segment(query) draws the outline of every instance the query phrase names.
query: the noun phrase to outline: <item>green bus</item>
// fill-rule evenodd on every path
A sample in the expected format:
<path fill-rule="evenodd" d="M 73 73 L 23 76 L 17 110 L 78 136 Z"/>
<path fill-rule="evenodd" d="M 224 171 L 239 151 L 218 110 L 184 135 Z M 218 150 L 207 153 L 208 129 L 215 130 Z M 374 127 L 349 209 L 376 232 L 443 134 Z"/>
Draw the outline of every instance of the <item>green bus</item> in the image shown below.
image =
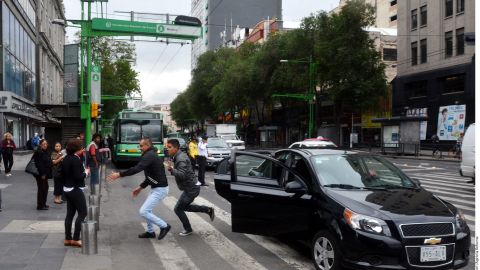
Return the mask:
<path fill-rule="evenodd" d="M 158 156 L 163 156 L 164 149 L 162 128 L 163 124 L 163 114 L 149 111 L 134 110 L 126 109 L 118 113 L 116 117 L 114 118 L 112 126 L 114 146 L 112 156 L 112 161 L 116 164 L 122 162 L 138 162 L 141 156 L 141 151 L 139 148 L 139 141 L 144 137 L 149 137 L 157 149 Z"/>

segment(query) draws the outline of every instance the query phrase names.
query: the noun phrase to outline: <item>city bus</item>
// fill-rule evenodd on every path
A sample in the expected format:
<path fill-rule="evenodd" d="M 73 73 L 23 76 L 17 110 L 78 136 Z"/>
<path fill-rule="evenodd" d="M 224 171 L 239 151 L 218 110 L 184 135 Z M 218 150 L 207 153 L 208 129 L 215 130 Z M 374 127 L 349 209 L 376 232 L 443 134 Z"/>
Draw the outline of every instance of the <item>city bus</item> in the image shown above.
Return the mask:
<path fill-rule="evenodd" d="M 114 146 L 112 156 L 112 160 L 115 164 L 123 162 L 138 162 L 141 156 L 141 151 L 139 148 L 139 141 L 144 137 L 150 138 L 157 149 L 158 156 L 164 156 L 163 152 L 164 148 L 162 127 L 163 125 L 163 114 L 149 111 L 133 110 L 125 109 L 118 113 L 114 119 L 112 126 Z"/>

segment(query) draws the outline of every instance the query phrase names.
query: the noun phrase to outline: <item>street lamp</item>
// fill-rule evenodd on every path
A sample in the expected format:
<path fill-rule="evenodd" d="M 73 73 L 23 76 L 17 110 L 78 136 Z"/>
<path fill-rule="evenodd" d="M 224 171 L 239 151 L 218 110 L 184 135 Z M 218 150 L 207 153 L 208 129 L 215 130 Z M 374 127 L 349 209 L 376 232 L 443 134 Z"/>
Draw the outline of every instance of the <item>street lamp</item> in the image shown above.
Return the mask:
<path fill-rule="evenodd" d="M 308 134 L 308 138 L 312 138 L 315 127 L 314 118 L 315 92 L 315 84 L 316 64 L 313 60 L 312 55 L 306 60 L 301 59 L 295 60 L 280 59 L 280 63 L 308 63 L 309 73 L 309 86 L 306 94 L 287 93 L 281 94 L 273 94 L 273 97 L 285 97 L 292 98 L 301 99 L 309 103 L 309 111 Z"/>

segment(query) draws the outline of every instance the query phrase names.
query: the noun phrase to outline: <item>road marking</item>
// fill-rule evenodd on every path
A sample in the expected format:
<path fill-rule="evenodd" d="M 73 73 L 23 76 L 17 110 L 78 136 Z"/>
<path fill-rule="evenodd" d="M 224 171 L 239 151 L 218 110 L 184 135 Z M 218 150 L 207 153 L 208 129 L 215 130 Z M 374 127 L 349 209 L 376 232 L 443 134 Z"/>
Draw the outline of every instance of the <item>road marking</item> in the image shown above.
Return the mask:
<path fill-rule="evenodd" d="M 5 233 L 65 233 L 64 220 L 47 221 L 27 220 L 12 220 L 8 225 L 3 228 L 0 232 Z"/>
<path fill-rule="evenodd" d="M 442 199 L 447 200 L 445 201 L 451 202 L 451 201 L 463 204 L 467 204 L 465 205 L 470 206 L 474 207 L 474 203 L 476 202 L 472 201 L 474 202 L 470 202 L 463 200 L 446 196 L 442 195 L 436 195 Z M 457 205 L 454 206 L 458 207 Z"/>
<path fill-rule="evenodd" d="M 415 173 L 415 174 L 420 176 L 424 176 L 428 178 L 435 179 L 436 178 L 445 180 L 450 180 L 463 181 L 465 182 L 469 180 L 468 178 L 460 177 L 450 177 L 442 175 L 431 174 L 419 173 Z M 436 177 L 434 178 L 431 177 Z"/>
<path fill-rule="evenodd" d="M 178 242 L 172 233 L 170 232 L 160 241 L 155 238 L 150 239 L 156 253 L 165 269 L 172 270 L 197 270 L 199 269 L 193 262 L 187 254 L 184 249 L 179 246 Z M 146 223 L 142 223 L 143 226 L 146 230 Z"/>
<path fill-rule="evenodd" d="M 212 225 L 204 220 L 196 214 L 189 214 L 189 218 L 196 231 L 195 233 L 205 242 L 212 247 L 214 251 L 234 268 L 241 270 L 267 270 L 252 257 L 227 238 Z M 176 198 L 169 196 L 162 201 L 169 209 L 173 211 L 177 200 Z"/>
<path fill-rule="evenodd" d="M 450 188 L 439 187 L 438 185 L 430 185 L 422 183 L 422 187 L 429 187 L 426 189 L 432 192 L 437 192 L 450 194 L 455 195 L 459 195 L 462 197 L 468 197 L 473 199 L 476 196 L 473 194 L 469 194 L 465 192 L 459 190 L 455 190 L 455 193 L 452 193 L 452 189 Z"/>
<path fill-rule="evenodd" d="M 12 184 L 0 184 L 0 189 L 4 189 L 10 186 Z"/>
<path fill-rule="evenodd" d="M 273 238 L 254 235 L 248 234 L 243 234 L 247 237 L 271 252 L 290 266 L 296 269 L 314 269 L 312 262 L 294 250 L 290 248 L 286 245 Z M 195 200 L 197 203 L 205 205 L 212 205 L 215 209 L 215 216 L 222 221 L 230 226 L 231 226 L 231 214 L 218 207 L 206 199 L 202 197 L 197 197 Z"/>

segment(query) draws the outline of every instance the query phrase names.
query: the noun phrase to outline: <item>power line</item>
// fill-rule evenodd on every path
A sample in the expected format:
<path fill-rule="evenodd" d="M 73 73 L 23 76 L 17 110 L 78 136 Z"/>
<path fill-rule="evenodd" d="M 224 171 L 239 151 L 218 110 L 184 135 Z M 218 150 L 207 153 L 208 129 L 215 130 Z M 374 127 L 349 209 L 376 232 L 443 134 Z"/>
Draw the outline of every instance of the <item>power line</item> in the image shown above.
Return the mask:
<path fill-rule="evenodd" d="M 213 15 L 213 13 L 223 1 L 224 0 L 222 0 L 218 3 L 217 4 L 211 11 L 211 13 L 210 11 L 208 15 L 210 16 L 212 13 Z"/>
<path fill-rule="evenodd" d="M 176 52 L 170 59 L 166 65 L 164 67 L 158 76 L 159 76 L 164 72 L 171 62 L 177 55 L 180 51 L 183 46 L 184 45 L 180 46 L 178 50 Z"/>
<path fill-rule="evenodd" d="M 156 66 L 161 57 L 162 57 L 168 46 L 168 43 L 164 48 L 160 54 L 157 58 L 154 64 L 150 70 L 147 76 L 146 80 L 148 80 L 152 72 Z"/>

